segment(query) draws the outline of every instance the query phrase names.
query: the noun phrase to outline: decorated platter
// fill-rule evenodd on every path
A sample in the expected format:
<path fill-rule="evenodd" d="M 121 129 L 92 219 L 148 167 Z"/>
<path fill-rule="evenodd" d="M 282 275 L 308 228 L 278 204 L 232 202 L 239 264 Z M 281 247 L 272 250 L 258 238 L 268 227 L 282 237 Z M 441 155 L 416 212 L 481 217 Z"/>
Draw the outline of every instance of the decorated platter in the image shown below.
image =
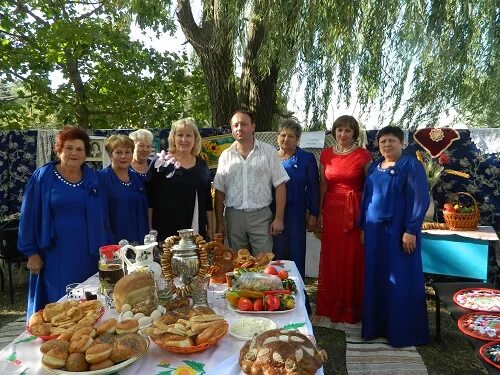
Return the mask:
<path fill-rule="evenodd" d="M 295 305 L 292 309 L 286 310 L 280 310 L 268 311 L 264 310 L 256 311 L 253 310 L 249 311 L 245 311 L 234 308 L 231 304 L 227 303 L 229 310 L 239 313 L 246 314 L 281 314 L 290 312 L 294 310 L 295 310 Z"/>
<path fill-rule="evenodd" d="M 172 346 L 165 345 L 160 339 L 154 337 L 150 337 L 151 341 L 152 341 L 161 348 L 167 351 L 180 354 L 187 354 L 199 352 L 203 351 L 209 348 L 214 346 L 224 337 L 228 330 L 226 330 L 219 336 L 214 338 L 210 341 L 199 345 L 187 346 L 186 347 Z"/>
<path fill-rule="evenodd" d="M 459 317 L 458 323 L 458 327 L 464 334 L 481 340 L 496 341 L 500 341 L 500 313 L 478 312 L 473 312 Z"/>
<path fill-rule="evenodd" d="M 234 337 L 240 340 L 246 341 L 266 331 L 277 328 L 276 323 L 271 320 L 267 318 L 259 317 L 244 317 L 237 320 L 230 324 L 229 329 L 229 333 Z"/>
<path fill-rule="evenodd" d="M 479 351 L 480 355 L 485 362 L 498 369 L 500 369 L 500 343 L 498 342 L 491 342 L 482 346 Z"/>
<path fill-rule="evenodd" d="M 485 288 L 467 288 L 458 291 L 454 294 L 453 299 L 458 306 L 472 310 L 477 311 L 500 312 L 500 290 Z"/>
<path fill-rule="evenodd" d="M 77 372 L 73 372 L 60 369 L 53 369 L 46 366 L 42 363 L 43 368 L 48 372 L 53 374 L 64 375 L 76 375 L 74 374 L 83 375 L 98 375 L 111 374 L 117 372 L 133 363 L 142 357 L 146 353 L 149 348 L 150 341 L 146 338 L 147 346 L 146 351 L 142 354 L 136 357 L 134 357 L 110 367 L 103 369 L 91 371 Z"/>

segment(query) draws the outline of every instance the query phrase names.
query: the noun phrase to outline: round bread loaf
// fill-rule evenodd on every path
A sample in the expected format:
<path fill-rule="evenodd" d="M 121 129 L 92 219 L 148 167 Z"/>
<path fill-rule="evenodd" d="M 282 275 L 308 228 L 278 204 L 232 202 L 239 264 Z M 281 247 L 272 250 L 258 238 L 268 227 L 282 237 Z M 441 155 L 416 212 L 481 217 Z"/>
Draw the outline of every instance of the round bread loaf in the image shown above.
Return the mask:
<path fill-rule="evenodd" d="M 97 328 L 97 335 L 101 336 L 100 335 L 108 333 L 109 334 L 115 333 L 117 321 L 115 318 L 111 318 L 107 320 Z"/>
<path fill-rule="evenodd" d="M 104 361 L 109 358 L 112 351 L 112 345 L 104 343 L 99 343 L 101 344 L 96 344 L 87 349 L 85 353 L 85 358 L 88 363 L 92 364 L 96 364 Z"/>
<path fill-rule="evenodd" d="M 81 335 L 77 337 L 73 334 L 69 347 L 69 351 L 70 353 L 85 352 L 93 343 L 93 339 L 88 335 Z"/>
<path fill-rule="evenodd" d="M 135 333 L 131 334 L 127 334 L 120 337 L 116 340 L 114 345 L 115 349 L 119 352 L 120 356 L 118 356 L 118 353 L 114 353 L 119 357 L 124 358 L 123 360 L 138 356 L 144 353 L 148 349 L 148 344 L 145 338 L 139 334 Z"/>
<path fill-rule="evenodd" d="M 158 304 L 158 298 L 156 292 L 156 288 L 154 280 L 149 273 L 137 271 L 122 277 L 115 285 L 113 291 L 113 298 L 117 312 L 121 312 L 123 304 L 129 304 L 132 308 L 132 312 L 135 313 L 141 312 L 148 316 L 155 310 Z"/>
<path fill-rule="evenodd" d="M 139 323 L 137 320 L 133 319 L 126 319 L 121 322 L 116 324 L 116 333 L 118 334 L 133 333 L 137 332 L 139 329 Z"/>
<path fill-rule="evenodd" d="M 69 343 L 66 341 L 59 339 L 55 339 L 44 342 L 40 347 L 40 350 L 44 355 L 52 349 L 57 348 L 67 351 L 69 350 Z"/>
<path fill-rule="evenodd" d="M 43 355 L 42 359 L 42 363 L 47 367 L 55 369 L 64 367 L 69 354 L 67 350 L 64 350 L 60 348 L 53 348 Z"/>
<path fill-rule="evenodd" d="M 89 365 L 87 361 L 85 359 L 85 354 L 83 353 L 71 353 L 68 357 L 66 361 L 66 366 L 65 366 L 68 371 L 77 372 L 81 372 L 86 371 L 89 369 Z"/>

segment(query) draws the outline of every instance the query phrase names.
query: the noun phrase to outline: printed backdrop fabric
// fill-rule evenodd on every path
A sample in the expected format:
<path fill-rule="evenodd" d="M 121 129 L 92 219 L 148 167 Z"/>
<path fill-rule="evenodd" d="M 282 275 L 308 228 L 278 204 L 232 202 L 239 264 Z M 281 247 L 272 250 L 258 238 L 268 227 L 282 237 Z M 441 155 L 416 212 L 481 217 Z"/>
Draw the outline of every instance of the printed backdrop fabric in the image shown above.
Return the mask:
<path fill-rule="evenodd" d="M 481 214 L 481 225 L 491 225 L 500 233 L 500 221 L 498 213 L 500 208 L 500 153 L 483 153 L 478 147 L 477 131 L 472 140 L 470 130 L 459 130 L 460 139 L 452 144 L 446 151 L 449 158 L 446 168 L 465 172 L 471 175 L 471 179 L 465 179 L 449 174 L 443 174 L 433 191 L 433 196 L 439 221 L 443 221 L 440 209 L 452 192 L 468 192 L 474 196 L 478 203 Z M 36 167 L 37 144 L 38 130 L 28 131 L 0 131 L 0 218 L 17 213 L 21 205 L 23 188 Z M 203 138 L 230 134 L 230 128 L 201 128 L 200 133 Z M 376 131 L 367 131 L 368 142 L 367 148 L 375 159 L 379 155 L 376 143 Z M 155 144 L 159 144 L 161 148 L 165 148 L 169 129 L 156 129 L 152 131 L 155 137 Z M 407 137 L 408 142 L 405 151 L 414 155 L 416 150 L 424 150 L 413 140 L 413 131 Z M 270 143 L 276 145 L 276 132 L 271 132 L 257 133 L 257 138 Z M 102 136 L 106 137 L 114 133 L 123 133 L 128 134 L 131 130 L 95 130 L 91 135 Z M 500 130 L 496 129 L 488 129 L 484 134 L 499 134 Z M 332 135 L 327 135 L 325 142 L 326 146 L 332 145 Z M 320 150 L 310 149 L 316 155 L 318 159 Z M 99 167 L 99 163 L 92 163 L 95 167 Z"/>

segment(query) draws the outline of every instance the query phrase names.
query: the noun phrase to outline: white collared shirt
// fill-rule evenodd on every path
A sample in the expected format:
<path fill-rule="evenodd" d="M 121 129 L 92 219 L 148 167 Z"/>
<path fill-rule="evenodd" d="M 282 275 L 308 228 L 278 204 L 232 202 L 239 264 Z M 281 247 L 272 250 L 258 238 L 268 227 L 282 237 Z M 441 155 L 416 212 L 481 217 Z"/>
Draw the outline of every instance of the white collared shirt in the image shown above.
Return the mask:
<path fill-rule="evenodd" d="M 280 161 L 276 150 L 269 144 L 255 139 L 253 149 L 245 160 L 237 151 L 236 146 L 237 142 L 235 142 L 227 149 L 223 151 L 219 159 L 217 171 L 214 180 L 214 188 L 224 193 L 225 197 L 224 206 L 239 209 L 257 209 L 269 206 L 272 201 L 272 186 L 276 187 L 282 183 L 288 181 L 289 177 Z"/>

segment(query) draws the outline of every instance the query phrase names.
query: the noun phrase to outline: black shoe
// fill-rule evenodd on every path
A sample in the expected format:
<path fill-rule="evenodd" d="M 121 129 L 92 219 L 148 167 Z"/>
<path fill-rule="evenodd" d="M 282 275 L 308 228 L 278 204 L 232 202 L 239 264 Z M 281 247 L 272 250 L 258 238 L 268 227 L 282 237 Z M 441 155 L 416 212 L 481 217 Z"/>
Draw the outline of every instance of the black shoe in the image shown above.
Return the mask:
<path fill-rule="evenodd" d="M 308 316 L 310 316 L 312 312 L 308 295 L 306 290 L 304 290 L 305 298 L 305 305 Z"/>

